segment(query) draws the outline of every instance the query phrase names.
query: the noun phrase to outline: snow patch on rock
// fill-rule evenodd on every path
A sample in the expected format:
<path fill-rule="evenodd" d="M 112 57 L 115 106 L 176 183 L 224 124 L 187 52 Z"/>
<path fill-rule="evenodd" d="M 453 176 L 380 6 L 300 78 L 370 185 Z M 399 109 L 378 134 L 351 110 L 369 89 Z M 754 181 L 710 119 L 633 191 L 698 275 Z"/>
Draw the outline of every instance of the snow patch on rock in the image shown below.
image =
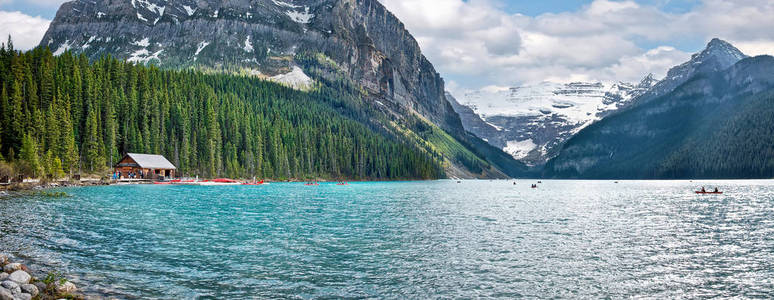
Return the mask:
<path fill-rule="evenodd" d="M 295 5 L 285 2 L 276 0 L 272 0 L 272 2 L 276 5 L 284 7 L 293 8 L 301 8 L 302 6 Z"/>
<path fill-rule="evenodd" d="M 308 24 L 312 21 L 311 20 L 315 15 L 310 13 L 309 11 L 310 11 L 309 7 L 305 7 L 305 9 L 303 12 L 293 11 L 287 11 L 286 14 L 287 15 L 294 21 L 301 24 Z"/>
<path fill-rule="evenodd" d="M 184 10 L 185 10 L 188 15 L 189 16 L 193 16 L 197 10 L 197 9 L 191 7 L 186 5 L 183 5 Z"/>
<path fill-rule="evenodd" d="M 205 48 L 211 43 L 204 41 L 203 41 L 198 44 L 197 49 L 194 55 L 194 60 L 198 59 L 197 58 L 196 56 L 198 56 L 204 48 Z"/>
<path fill-rule="evenodd" d="M 313 81 L 310 77 L 306 75 L 300 67 L 294 66 L 291 72 L 271 77 L 269 78 L 273 81 L 286 85 L 295 89 L 304 90 L 309 88 L 313 85 Z"/>
<path fill-rule="evenodd" d="M 525 157 L 533 150 L 538 147 L 533 141 L 532 139 L 528 139 L 523 141 L 508 141 L 507 146 L 503 148 L 503 151 L 512 155 L 516 159 L 521 159 Z"/>
<path fill-rule="evenodd" d="M 94 41 L 94 40 L 98 38 L 95 36 L 91 36 L 87 42 L 83 45 L 80 47 L 84 50 L 85 50 L 90 47 L 90 43 Z"/>
<path fill-rule="evenodd" d="M 249 36 L 247 36 L 243 49 L 246 52 L 250 53 L 254 51 L 253 45 L 252 44 L 250 40 L 251 37 Z"/>
<path fill-rule="evenodd" d="M 127 61 L 137 63 L 143 64 L 147 64 L 153 60 L 161 61 L 159 55 L 164 51 L 162 49 L 152 54 L 146 49 L 141 49 L 131 54 L 130 58 L 127 59 Z"/>
<path fill-rule="evenodd" d="M 61 44 L 59 48 L 53 53 L 53 55 L 58 56 L 62 54 L 71 48 L 70 40 L 66 40 L 63 44 Z"/>
<path fill-rule="evenodd" d="M 139 46 L 144 48 L 149 46 L 150 45 L 150 41 L 147 37 L 143 39 L 138 41 L 133 42 L 132 45 L 134 45 Z"/>

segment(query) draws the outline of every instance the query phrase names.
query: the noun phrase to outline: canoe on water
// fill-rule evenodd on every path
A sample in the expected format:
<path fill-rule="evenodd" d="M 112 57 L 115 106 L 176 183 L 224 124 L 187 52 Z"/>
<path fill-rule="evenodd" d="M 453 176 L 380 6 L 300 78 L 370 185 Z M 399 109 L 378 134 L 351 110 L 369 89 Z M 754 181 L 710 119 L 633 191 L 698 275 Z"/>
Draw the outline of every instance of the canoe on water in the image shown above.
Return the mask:
<path fill-rule="evenodd" d="M 697 191 L 694 193 L 699 194 L 708 194 L 719 195 L 724 193 L 722 192 L 707 192 Z"/>
<path fill-rule="evenodd" d="M 241 184 L 243 185 L 252 186 L 263 185 L 264 183 L 264 182 L 262 179 L 261 181 L 255 182 L 245 182 Z"/>
<path fill-rule="evenodd" d="M 225 178 L 220 178 L 212 180 L 212 182 L 219 183 L 231 183 L 229 184 L 240 183 L 236 180 Z"/>

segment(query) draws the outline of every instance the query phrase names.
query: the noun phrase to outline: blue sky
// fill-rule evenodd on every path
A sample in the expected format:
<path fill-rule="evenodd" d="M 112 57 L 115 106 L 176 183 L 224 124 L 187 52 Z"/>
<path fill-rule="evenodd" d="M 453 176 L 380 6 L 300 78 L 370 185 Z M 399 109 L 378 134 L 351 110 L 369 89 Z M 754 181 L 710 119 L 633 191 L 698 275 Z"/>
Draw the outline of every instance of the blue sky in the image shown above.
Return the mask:
<path fill-rule="evenodd" d="M 692 53 L 700 51 L 711 38 L 718 37 L 731 42 L 749 55 L 774 54 L 774 0 L 378 0 L 403 21 L 419 43 L 424 53 L 446 80 L 451 91 L 497 87 L 544 81 L 637 81 L 650 73 L 663 77 L 670 67 L 686 61 Z M 12 34 L 17 48 L 26 49 L 36 46 L 63 0 L 0 0 L 0 36 Z"/>
<path fill-rule="evenodd" d="M 20 11 L 28 15 L 33 16 L 40 16 L 47 19 L 53 19 L 55 15 L 58 8 L 59 4 L 53 1 L 47 2 L 35 2 L 19 0 L 0 0 L 0 9 L 7 11 Z"/>
<path fill-rule="evenodd" d="M 536 17 L 543 14 L 552 14 L 577 11 L 590 4 L 593 0 L 510 0 L 508 1 L 502 1 L 503 10 L 509 13 L 516 14 L 522 14 L 527 16 Z M 664 12 L 677 13 L 683 13 L 689 11 L 701 2 L 697 0 L 635 0 L 635 2 L 645 5 L 657 7 Z M 683 51 L 695 51 L 704 45 L 704 40 L 699 38 L 694 39 L 684 39 L 674 42 L 672 46 Z M 646 41 L 637 41 L 637 44 L 645 48 L 652 48 L 659 45 Z"/>

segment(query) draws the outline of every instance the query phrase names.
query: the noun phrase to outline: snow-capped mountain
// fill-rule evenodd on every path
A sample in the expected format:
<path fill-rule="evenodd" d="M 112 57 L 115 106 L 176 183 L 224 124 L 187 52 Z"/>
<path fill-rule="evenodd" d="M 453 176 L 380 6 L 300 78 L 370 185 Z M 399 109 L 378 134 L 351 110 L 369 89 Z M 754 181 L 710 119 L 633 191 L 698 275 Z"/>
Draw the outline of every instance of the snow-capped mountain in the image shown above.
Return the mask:
<path fill-rule="evenodd" d="M 531 165 L 540 165 L 556 155 L 559 147 L 569 138 L 583 128 L 625 105 L 635 98 L 649 90 L 657 81 L 650 75 L 637 84 L 621 82 L 615 83 L 591 82 L 558 83 L 546 82 L 533 85 L 520 86 L 495 90 L 480 90 L 465 92 L 459 100 L 449 97 L 450 102 L 462 104 L 461 106 L 453 105 L 461 116 L 463 123 L 467 130 L 486 140 L 491 144 L 502 149 L 517 159 Z M 472 110 L 473 114 L 465 112 L 465 108 Z M 483 126 L 481 120 L 489 126 Z"/>
<path fill-rule="evenodd" d="M 741 60 L 749 57 L 728 42 L 715 38 L 710 41 L 705 49 L 698 53 L 693 54 L 690 60 L 684 63 L 674 67 L 669 70 L 665 78 L 657 83 L 652 89 L 638 99 L 638 103 L 645 102 L 666 94 L 678 87 L 697 74 L 702 73 L 711 73 L 725 70 L 732 66 Z"/>
<path fill-rule="evenodd" d="M 74 0 L 63 3 L 41 42 L 57 54 L 70 50 L 94 60 L 107 55 L 141 64 L 153 64 L 164 69 L 184 69 L 193 68 L 251 75 L 284 83 L 297 88 L 310 87 L 315 81 L 330 82 L 344 80 L 367 91 L 368 97 L 383 103 L 398 114 L 409 111 L 418 113 L 446 130 L 465 132 L 444 95 L 444 81 L 422 53 L 417 42 L 398 19 L 376 0 L 102 0 Z"/>
<path fill-rule="evenodd" d="M 547 177 L 608 179 L 757 178 L 771 178 L 773 170 L 771 147 L 774 142 L 771 130 L 774 126 L 773 110 L 774 92 L 774 57 L 764 55 L 750 58 L 726 42 L 714 38 L 703 51 L 694 55 L 691 60 L 671 69 L 667 77 L 646 94 L 634 100 L 629 107 L 582 130 L 562 146 L 560 153 L 546 164 L 543 175 Z"/>
<path fill-rule="evenodd" d="M 41 42 L 41 46 L 47 46 L 58 54 L 70 51 L 94 60 L 106 55 L 140 64 L 152 64 L 165 69 L 192 69 L 248 75 L 280 82 L 297 88 L 325 86 L 349 95 L 361 95 L 364 101 L 379 116 L 385 114 L 395 118 L 385 126 L 386 132 L 404 124 L 414 126 L 414 117 L 431 122 L 471 149 L 470 153 L 484 155 L 471 168 L 470 156 L 450 155 L 447 174 L 460 177 L 504 177 L 508 174 L 520 174 L 526 167 L 506 154 L 466 132 L 457 114 L 446 99 L 443 79 L 423 54 L 417 42 L 401 21 L 377 0 L 71 0 L 62 4 Z M 417 130 L 436 130 L 430 127 L 416 126 Z M 374 115 L 373 120 L 383 119 Z"/>

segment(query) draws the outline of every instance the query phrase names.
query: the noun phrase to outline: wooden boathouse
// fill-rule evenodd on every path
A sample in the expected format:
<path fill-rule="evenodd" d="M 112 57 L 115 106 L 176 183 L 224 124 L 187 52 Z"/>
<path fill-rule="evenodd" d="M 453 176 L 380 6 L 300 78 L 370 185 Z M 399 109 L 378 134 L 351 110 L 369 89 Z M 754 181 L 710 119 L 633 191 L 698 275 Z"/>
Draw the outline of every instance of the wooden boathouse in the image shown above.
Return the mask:
<path fill-rule="evenodd" d="M 175 176 L 176 167 L 163 156 L 159 155 L 127 153 L 118 163 L 115 167 L 115 172 L 120 174 L 120 179 L 138 179 L 157 180 L 162 178 L 167 179 L 176 177 Z"/>

